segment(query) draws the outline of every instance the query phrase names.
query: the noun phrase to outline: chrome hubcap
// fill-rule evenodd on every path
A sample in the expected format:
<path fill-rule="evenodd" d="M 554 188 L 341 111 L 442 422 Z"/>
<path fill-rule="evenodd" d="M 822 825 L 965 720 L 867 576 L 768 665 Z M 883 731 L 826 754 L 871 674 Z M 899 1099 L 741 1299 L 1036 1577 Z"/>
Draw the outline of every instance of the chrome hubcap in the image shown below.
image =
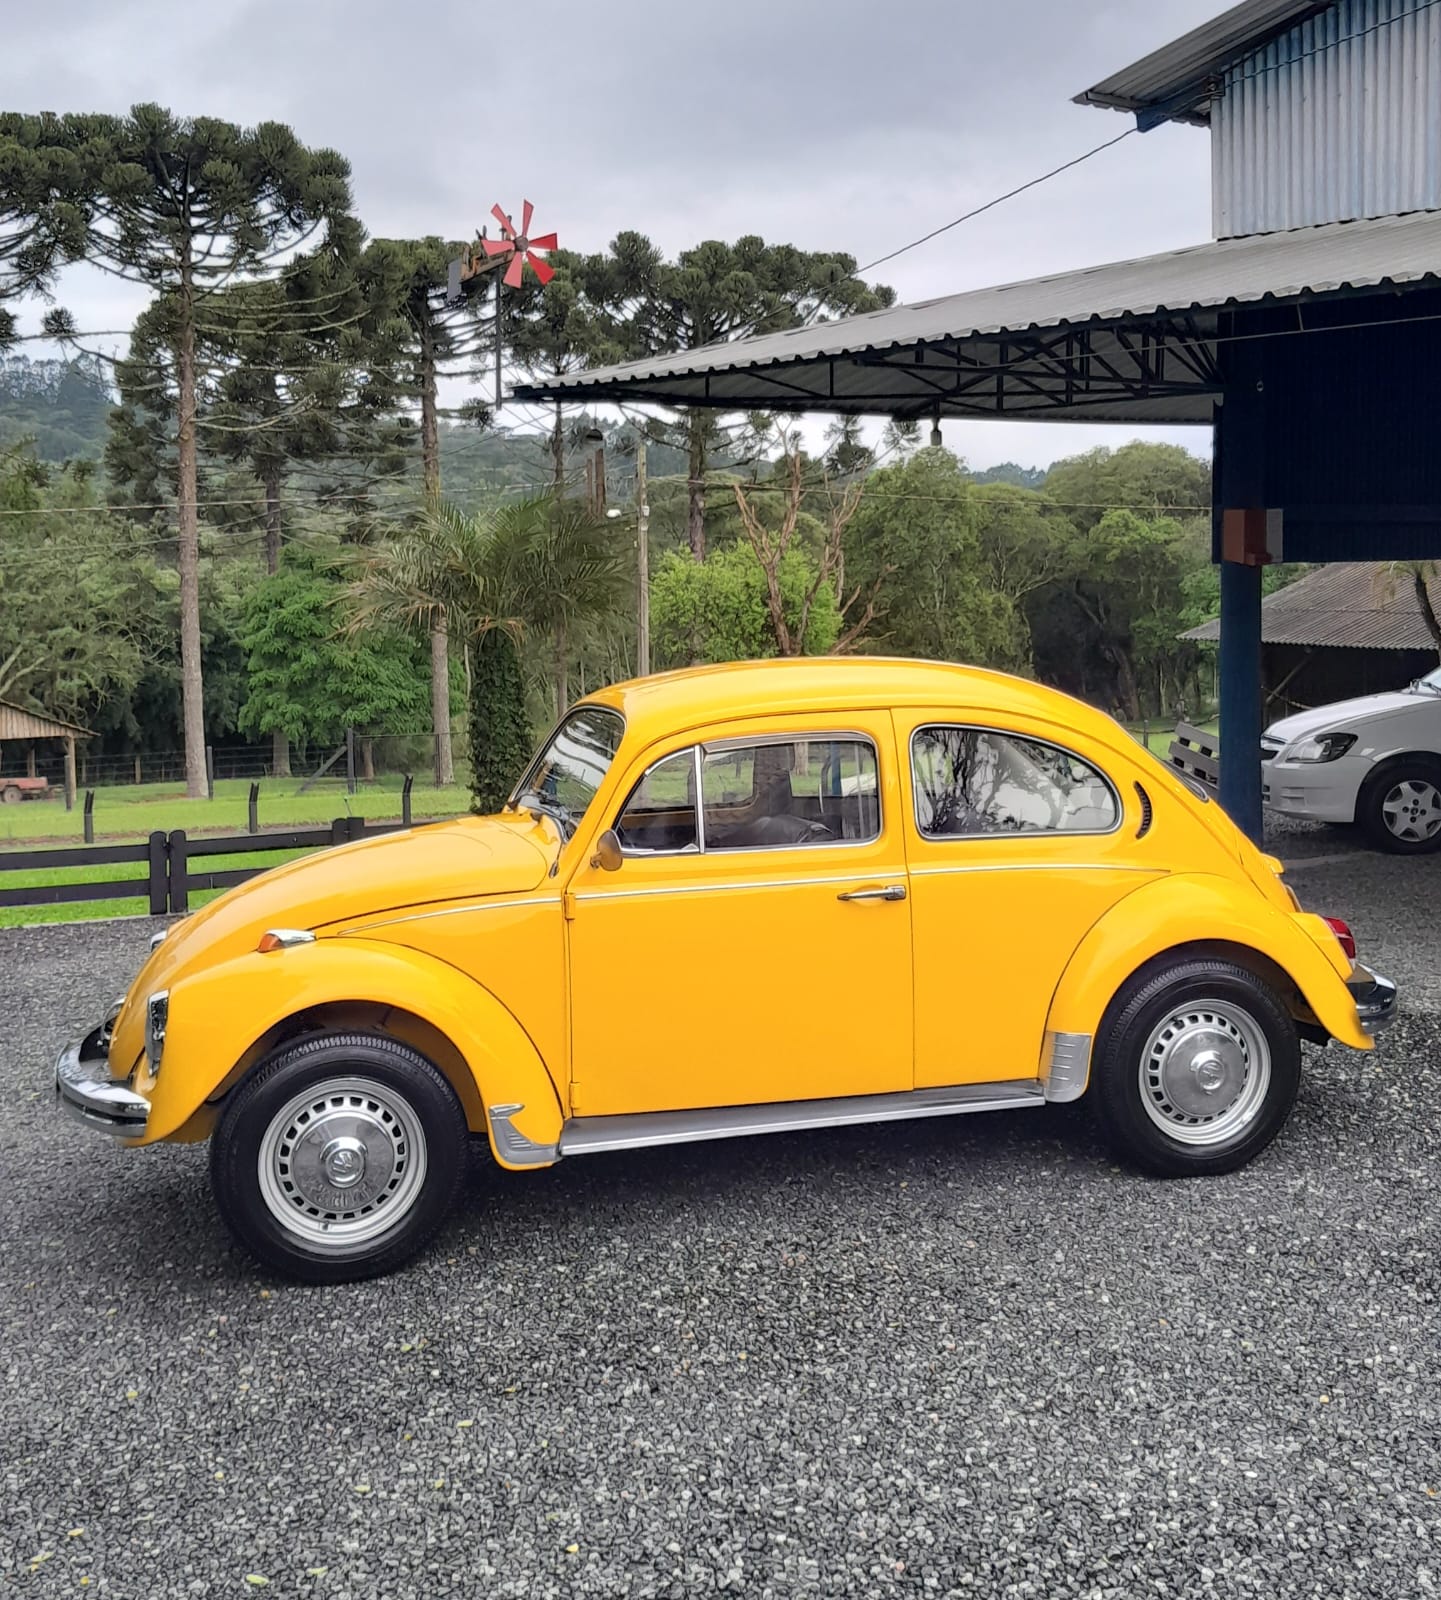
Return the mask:
<path fill-rule="evenodd" d="M 1198 1147 L 1230 1141 L 1253 1119 L 1265 1101 L 1271 1074 L 1270 1052 L 1263 1032 L 1248 1011 L 1226 1002 L 1208 1000 L 1195 1003 L 1169 1016 L 1151 1032 L 1140 1062 L 1141 1101 L 1149 1118 L 1171 1138 Z"/>
<path fill-rule="evenodd" d="M 1398 839 L 1415 842 L 1430 840 L 1441 832 L 1441 793 L 1435 785 L 1425 780 L 1408 780 L 1394 785 L 1383 800 L 1382 811 L 1387 829 Z"/>
<path fill-rule="evenodd" d="M 369 1241 L 397 1225 L 413 1205 L 425 1180 L 426 1147 L 418 1116 L 400 1093 L 369 1078 L 345 1077 L 325 1081 L 292 1098 L 272 1119 L 261 1141 L 258 1157 L 258 1180 L 266 1206 L 283 1227 L 314 1249 L 342 1250 Z"/>

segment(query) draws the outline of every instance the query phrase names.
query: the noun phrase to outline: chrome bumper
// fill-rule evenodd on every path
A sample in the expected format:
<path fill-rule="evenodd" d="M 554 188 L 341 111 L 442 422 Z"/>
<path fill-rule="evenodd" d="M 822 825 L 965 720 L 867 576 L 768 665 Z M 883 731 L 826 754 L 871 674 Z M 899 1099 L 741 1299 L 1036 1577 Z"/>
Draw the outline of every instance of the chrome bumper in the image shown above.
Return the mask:
<path fill-rule="evenodd" d="M 123 1083 L 110 1079 L 105 1054 L 98 1047 L 98 1028 L 81 1041 L 68 1044 L 60 1053 L 56 1062 L 55 1077 L 57 1099 L 66 1112 L 87 1125 L 121 1138 L 135 1139 L 144 1135 L 150 1108 L 149 1103 Z"/>
<path fill-rule="evenodd" d="M 1361 1029 L 1368 1035 L 1373 1037 L 1384 1031 L 1395 1021 L 1398 1007 L 1398 987 L 1393 981 L 1358 964 L 1347 985 L 1357 1009 Z"/>

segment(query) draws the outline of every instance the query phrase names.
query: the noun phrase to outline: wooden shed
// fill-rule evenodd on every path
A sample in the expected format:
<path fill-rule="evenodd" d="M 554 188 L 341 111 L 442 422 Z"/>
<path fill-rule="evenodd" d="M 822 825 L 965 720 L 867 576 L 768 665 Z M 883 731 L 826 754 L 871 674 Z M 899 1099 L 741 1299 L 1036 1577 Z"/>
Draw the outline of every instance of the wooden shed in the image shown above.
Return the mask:
<path fill-rule="evenodd" d="M 90 731 L 63 720 L 29 710 L 12 702 L 0 698 L 0 770 L 3 770 L 6 747 L 12 743 L 23 743 L 28 746 L 26 759 L 28 776 L 35 776 L 34 745 L 42 741 L 59 741 L 64 745 L 65 796 L 67 809 L 73 808 L 76 796 L 76 740 L 92 738 Z"/>
<path fill-rule="evenodd" d="M 1339 563 L 1316 568 L 1291 584 L 1266 596 L 1261 605 L 1262 661 L 1266 719 L 1352 697 L 1399 688 L 1436 667 L 1441 655 L 1421 606 L 1411 573 L 1386 563 Z M 1220 622 L 1213 620 L 1182 635 L 1184 639 L 1214 643 L 1219 640 Z M 1427 586 L 1433 612 L 1441 613 L 1441 576 Z"/>

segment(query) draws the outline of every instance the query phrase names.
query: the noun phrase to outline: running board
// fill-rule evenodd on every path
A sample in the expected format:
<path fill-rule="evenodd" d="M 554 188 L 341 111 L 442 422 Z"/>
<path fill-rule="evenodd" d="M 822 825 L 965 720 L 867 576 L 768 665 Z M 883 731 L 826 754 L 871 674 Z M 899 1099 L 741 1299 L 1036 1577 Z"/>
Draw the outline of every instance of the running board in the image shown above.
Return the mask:
<path fill-rule="evenodd" d="M 1018 1080 L 862 1096 L 785 1102 L 747 1106 L 581 1117 L 568 1120 L 562 1130 L 558 1152 L 562 1156 L 620 1151 L 671 1144 L 850 1125 L 1043 1106 L 1046 1100 L 1039 1080 Z"/>

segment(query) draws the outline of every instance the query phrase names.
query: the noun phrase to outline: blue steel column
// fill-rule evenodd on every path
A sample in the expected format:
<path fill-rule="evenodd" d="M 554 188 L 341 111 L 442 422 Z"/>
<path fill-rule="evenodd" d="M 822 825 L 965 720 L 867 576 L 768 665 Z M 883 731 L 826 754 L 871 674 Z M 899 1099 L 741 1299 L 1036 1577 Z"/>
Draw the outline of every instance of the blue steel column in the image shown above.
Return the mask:
<path fill-rule="evenodd" d="M 1215 409 L 1213 425 L 1213 558 L 1220 563 L 1220 802 L 1235 823 L 1258 845 L 1262 838 L 1260 740 L 1261 726 L 1261 569 L 1221 561 L 1223 509 L 1261 508 L 1267 506 L 1266 408 L 1261 341 L 1235 336 L 1243 331 L 1235 314 L 1223 320 L 1222 364 L 1225 375 L 1225 401 Z"/>
<path fill-rule="evenodd" d="M 1262 841 L 1261 765 L 1260 760 L 1261 709 L 1261 569 L 1222 560 L 1220 564 L 1220 802 L 1232 819 L 1256 844 Z"/>

